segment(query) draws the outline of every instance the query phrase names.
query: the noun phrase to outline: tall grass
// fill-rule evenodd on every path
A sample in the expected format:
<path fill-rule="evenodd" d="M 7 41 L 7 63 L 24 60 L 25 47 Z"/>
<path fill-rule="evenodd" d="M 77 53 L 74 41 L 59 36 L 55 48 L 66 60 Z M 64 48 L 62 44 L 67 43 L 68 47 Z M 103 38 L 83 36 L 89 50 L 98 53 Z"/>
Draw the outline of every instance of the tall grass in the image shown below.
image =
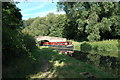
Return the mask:
<path fill-rule="evenodd" d="M 105 40 L 103 41 L 88 42 L 84 42 L 80 45 L 82 50 L 92 50 L 105 51 L 118 51 L 118 40 Z"/>
<path fill-rule="evenodd" d="M 118 51 L 118 40 L 103 40 L 105 41 L 101 41 L 89 42 L 90 45 L 93 50 L 106 51 Z"/>
<path fill-rule="evenodd" d="M 111 56 L 118 57 L 118 53 L 120 46 L 118 44 L 118 40 L 102 40 L 104 41 L 99 41 L 89 42 L 83 41 L 85 42 L 78 42 L 72 41 L 74 45 L 74 49 L 79 51 L 92 53 L 101 54 L 105 56 Z"/>

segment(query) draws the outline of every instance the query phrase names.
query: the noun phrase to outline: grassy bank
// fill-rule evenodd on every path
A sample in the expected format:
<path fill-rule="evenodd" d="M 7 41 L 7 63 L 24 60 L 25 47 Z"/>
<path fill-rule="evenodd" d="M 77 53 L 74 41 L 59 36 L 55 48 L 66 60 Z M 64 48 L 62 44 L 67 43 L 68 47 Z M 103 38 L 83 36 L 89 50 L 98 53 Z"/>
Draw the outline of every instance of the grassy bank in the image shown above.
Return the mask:
<path fill-rule="evenodd" d="M 118 40 L 104 40 L 106 41 L 102 41 L 88 42 L 84 42 L 84 43 L 79 46 L 81 46 L 81 50 L 85 50 L 83 49 L 87 50 L 94 49 L 92 50 L 105 51 L 118 51 Z"/>
<path fill-rule="evenodd" d="M 18 78 L 22 77 L 33 78 L 87 78 L 89 76 L 93 76 L 99 78 L 112 78 L 116 76 L 112 75 L 111 75 L 106 72 L 102 71 L 94 66 L 89 64 L 87 64 L 83 62 L 81 62 L 71 57 L 64 54 L 60 53 L 57 51 L 47 47 L 39 47 L 41 48 L 36 48 L 30 55 L 29 57 L 23 57 L 23 59 L 19 59 L 14 62 L 11 63 L 11 66 L 4 68 L 4 74 L 3 72 L 4 77 Z"/>
<path fill-rule="evenodd" d="M 105 41 L 101 41 L 89 42 L 83 41 L 85 42 L 78 42 L 80 43 L 72 41 L 74 45 L 74 49 L 79 51 L 93 53 L 101 54 L 105 56 L 111 56 L 118 57 L 118 46 L 119 48 L 118 44 L 118 40 L 103 40 Z"/>

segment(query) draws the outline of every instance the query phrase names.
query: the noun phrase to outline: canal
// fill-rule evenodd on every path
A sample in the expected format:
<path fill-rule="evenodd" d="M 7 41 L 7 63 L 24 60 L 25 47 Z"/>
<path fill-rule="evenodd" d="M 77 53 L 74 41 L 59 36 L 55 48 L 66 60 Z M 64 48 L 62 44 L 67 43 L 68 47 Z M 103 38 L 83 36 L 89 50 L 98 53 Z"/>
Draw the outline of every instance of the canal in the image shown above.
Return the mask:
<path fill-rule="evenodd" d="M 87 53 L 79 51 L 73 50 L 73 47 L 69 48 L 64 48 L 66 47 L 62 48 L 64 47 L 51 47 L 58 51 L 68 55 L 71 57 L 83 62 L 88 63 L 86 64 L 91 64 L 102 70 L 111 74 L 117 77 L 120 77 L 120 73 L 119 69 L 120 63 L 120 59 L 116 57 L 105 56 L 98 54 L 96 54 L 97 52 L 95 54 L 93 53 Z M 108 53 L 109 52 L 104 52 L 104 54 Z M 113 53 L 114 55 L 114 52 Z"/>

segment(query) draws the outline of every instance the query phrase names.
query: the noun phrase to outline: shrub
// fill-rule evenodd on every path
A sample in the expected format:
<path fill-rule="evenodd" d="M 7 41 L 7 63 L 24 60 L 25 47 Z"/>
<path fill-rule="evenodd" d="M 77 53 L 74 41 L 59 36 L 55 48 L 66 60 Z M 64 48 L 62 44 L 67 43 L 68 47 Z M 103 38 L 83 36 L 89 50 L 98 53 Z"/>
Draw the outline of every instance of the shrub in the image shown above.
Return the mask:
<path fill-rule="evenodd" d="M 31 52 L 32 52 L 32 50 L 36 47 L 36 43 L 34 37 L 31 36 L 27 34 L 23 34 L 22 36 L 22 40 L 23 44 L 26 48 L 28 50 Z"/>
<path fill-rule="evenodd" d="M 80 49 L 81 47 L 81 51 L 90 51 L 91 49 L 91 45 L 89 43 L 85 42 L 82 44 L 81 45 Z"/>
<path fill-rule="evenodd" d="M 16 59 L 14 58 L 18 58 L 28 54 L 30 52 L 35 48 L 35 42 L 34 38 L 30 36 L 17 31 L 18 30 L 13 30 L 5 28 L 3 28 L 2 39 L 2 51 L 3 55 L 2 53 L 3 64 L 7 64 L 5 65 L 9 64 L 10 61 Z"/>

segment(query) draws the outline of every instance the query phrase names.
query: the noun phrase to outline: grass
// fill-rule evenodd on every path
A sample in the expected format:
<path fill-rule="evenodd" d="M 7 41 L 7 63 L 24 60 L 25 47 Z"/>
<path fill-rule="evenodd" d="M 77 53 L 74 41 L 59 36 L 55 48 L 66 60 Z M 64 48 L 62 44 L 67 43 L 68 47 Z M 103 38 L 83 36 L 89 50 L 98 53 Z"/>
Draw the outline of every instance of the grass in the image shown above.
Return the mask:
<path fill-rule="evenodd" d="M 86 78 L 87 76 L 83 74 L 82 73 L 86 72 L 90 74 L 88 75 L 92 75 L 98 78 L 112 78 L 117 77 L 101 70 L 90 64 L 87 64 L 83 62 L 81 62 L 67 55 L 60 53 L 57 51 L 51 48 L 47 47 L 38 47 L 40 48 L 36 48 L 32 53 L 31 52 L 29 57 L 23 57 L 22 59 L 18 59 L 11 63 L 11 65 L 6 67 L 2 67 L 4 68 L 3 71 L 3 77 L 6 78 L 4 77 L 11 78 L 24 78 L 24 77 L 32 79 L 30 78 Z"/>
<path fill-rule="evenodd" d="M 103 41 L 94 42 L 90 43 L 92 42 L 88 43 L 92 46 L 92 50 L 93 49 L 104 51 L 118 51 L 118 40 L 105 40 Z"/>
<path fill-rule="evenodd" d="M 74 49 L 79 51 L 93 53 L 100 54 L 104 56 L 111 56 L 118 57 L 118 51 L 120 50 L 117 48 L 120 47 L 119 45 L 118 47 L 118 41 L 119 40 L 103 40 L 105 41 L 101 41 L 89 42 L 83 41 L 85 42 L 78 42 L 80 43 L 72 41 L 75 46 L 74 45 Z"/>

